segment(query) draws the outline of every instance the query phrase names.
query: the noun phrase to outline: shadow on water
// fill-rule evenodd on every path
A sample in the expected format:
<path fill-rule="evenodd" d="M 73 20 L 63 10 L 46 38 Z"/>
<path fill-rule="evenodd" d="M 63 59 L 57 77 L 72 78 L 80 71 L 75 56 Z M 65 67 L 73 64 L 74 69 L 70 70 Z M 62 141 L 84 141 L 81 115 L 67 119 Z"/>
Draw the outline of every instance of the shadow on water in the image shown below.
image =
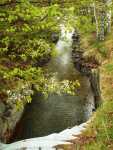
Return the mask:
<path fill-rule="evenodd" d="M 59 80 L 66 80 L 64 79 L 73 80 L 79 80 L 81 86 L 80 87 L 77 91 L 76 95 L 72 96 L 67 94 L 61 95 L 53 94 L 49 95 L 48 99 L 44 99 L 44 98 L 41 94 L 37 93 L 34 94 L 33 99 L 31 104 L 28 104 L 22 118 L 21 123 L 20 121 L 21 130 L 19 131 L 17 126 L 18 133 L 16 131 L 15 140 L 17 140 L 36 137 L 43 136 L 56 132 L 59 132 L 67 128 L 71 128 L 73 126 L 78 125 L 88 120 L 88 119 L 91 115 L 94 108 L 94 99 L 93 92 L 92 92 L 89 80 L 87 77 L 83 76 L 75 69 L 71 59 L 71 39 L 72 33 L 67 33 L 67 38 L 68 42 L 61 39 L 58 42 L 56 47 L 57 49 L 58 55 L 55 59 L 54 57 L 45 68 L 46 71 L 55 73 L 55 77 Z"/>

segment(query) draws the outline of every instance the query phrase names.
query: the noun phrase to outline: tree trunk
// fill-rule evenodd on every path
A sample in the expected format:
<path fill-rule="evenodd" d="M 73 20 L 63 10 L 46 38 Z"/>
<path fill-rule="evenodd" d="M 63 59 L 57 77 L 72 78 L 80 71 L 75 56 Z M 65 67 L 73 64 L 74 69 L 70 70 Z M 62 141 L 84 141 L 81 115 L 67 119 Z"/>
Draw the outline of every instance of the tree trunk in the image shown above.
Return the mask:
<path fill-rule="evenodd" d="M 106 1 L 107 9 L 107 13 L 106 14 L 107 20 L 106 24 L 107 22 L 107 33 L 110 33 L 111 31 L 111 21 L 112 13 L 111 8 L 110 8 L 112 4 L 112 0 L 108 0 Z"/>
<path fill-rule="evenodd" d="M 105 11 L 103 9 L 100 13 L 100 29 L 99 36 L 99 40 L 102 41 L 105 39 Z"/>
<path fill-rule="evenodd" d="M 96 35 L 98 40 L 99 34 L 99 27 L 97 15 L 96 9 L 96 5 L 97 4 L 93 3 L 94 14 L 96 26 Z"/>

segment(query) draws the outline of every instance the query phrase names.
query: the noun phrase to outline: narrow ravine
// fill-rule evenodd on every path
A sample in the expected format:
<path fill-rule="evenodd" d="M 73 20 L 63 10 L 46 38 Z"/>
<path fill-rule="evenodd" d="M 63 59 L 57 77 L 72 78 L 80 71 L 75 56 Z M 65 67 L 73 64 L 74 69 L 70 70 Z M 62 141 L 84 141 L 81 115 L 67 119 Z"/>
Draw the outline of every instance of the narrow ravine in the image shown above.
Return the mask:
<path fill-rule="evenodd" d="M 91 88 L 90 81 L 87 77 L 82 75 L 76 70 L 72 61 L 72 36 L 73 32 L 65 32 L 65 28 L 62 28 L 62 33 L 60 38 L 56 46 L 57 53 L 58 55 L 49 62 L 45 69 L 48 73 L 50 72 L 54 74 L 53 78 L 54 78 L 55 81 L 68 80 L 74 81 L 78 80 L 80 82 L 80 86 L 81 87 L 76 90 L 76 95 L 73 96 L 68 94 L 61 95 L 55 94 L 50 94 L 48 98 L 48 99 L 45 100 L 42 94 L 36 93 L 34 94 L 33 98 L 32 103 L 27 105 L 26 109 L 20 122 L 20 126 L 21 130 L 18 129 L 18 125 L 15 131 L 15 133 L 13 137 L 13 141 L 12 142 L 21 140 L 25 141 L 13 143 L 6 146 L 9 146 L 5 149 L 12 150 L 18 148 L 22 148 L 24 147 L 29 149 L 31 148 L 35 148 L 35 146 L 41 147 L 46 150 L 51 148 L 54 146 L 65 143 L 64 141 L 66 141 L 75 138 L 71 135 L 76 134 L 74 135 L 78 134 L 84 129 L 86 124 L 84 124 L 90 117 L 91 116 L 95 106 L 94 103 L 94 96 L 93 92 Z M 35 138 L 37 137 L 42 137 L 40 138 Z M 23 140 L 25 139 L 30 139 L 28 140 Z M 79 126 L 76 125 L 81 125 Z"/>

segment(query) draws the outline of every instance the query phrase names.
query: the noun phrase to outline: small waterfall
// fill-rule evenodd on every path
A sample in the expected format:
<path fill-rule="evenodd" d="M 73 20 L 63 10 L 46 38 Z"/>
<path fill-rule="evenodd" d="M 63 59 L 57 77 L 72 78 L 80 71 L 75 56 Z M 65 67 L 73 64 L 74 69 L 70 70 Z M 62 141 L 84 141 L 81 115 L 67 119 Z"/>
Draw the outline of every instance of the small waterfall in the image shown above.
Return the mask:
<path fill-rule="evenodd" d="M 68 30 L 63 26 L 65 25 L 61 25 L 61 35 L 58 42 L 57 41 L 56 47 L 56 51 L 57 55 L 56 58 L 53 58 L 47 67 L 49 73 L 50 72 L 56 72 L 57 76 L 54 77 L 57 78 L 61 78 L 62 80 L 67 79 L 69 79 L 68 77 L 71 76 L 71 73 L 74 73 L 75 71 L 74 64 L 73 66 L 72 59 L 72 37 L 74 30 L 72 29 Z M 70 74 L 70 75 L 69 76 L 69 72 L 70 72 Z"/>
<path fill-rule="evenodd" d="M 60 65 L 65 68 L 70 62 L 71 60 L 71 52 L 72 42 L 72 38 L 73 30 L 71 31 L 65 30 L 67 29 L 63 26 L 61 26 L 61 36 L 56 46 L 57 54 L 58 52 L 58 57 L 57 58 L 59 62 L 57 63 Z"/>

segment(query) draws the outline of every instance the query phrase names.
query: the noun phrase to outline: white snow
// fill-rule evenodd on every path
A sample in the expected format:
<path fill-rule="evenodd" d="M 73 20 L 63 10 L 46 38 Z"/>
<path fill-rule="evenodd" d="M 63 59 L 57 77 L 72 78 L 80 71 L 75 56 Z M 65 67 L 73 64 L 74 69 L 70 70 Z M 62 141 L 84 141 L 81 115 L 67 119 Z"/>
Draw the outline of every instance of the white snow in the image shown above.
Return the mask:
<path fill-rule="evenodd" d="M 4 148 L 0 150 L 21 150 L 22 148 L 26 148 L 26 150 L 36 150 L 40 148 L 42 149 L 40 150 L 55 150 L 55 148 L 54 147 L 58 145 L 65 144 L 71 144 L 71 142 L 65 142 L 71 140 L 78 138 L 75 136 L 78 135 L 86 128 L 87 123 L 88 122 L 84 123 L 78 126 L 76 126 L 72 128 L 63 130 L 62 132 L 58 133 L 54 133 L 47 136 L 35 138 L 28 139 L 20 141 L 10 144 L 6 144 Z"/>

